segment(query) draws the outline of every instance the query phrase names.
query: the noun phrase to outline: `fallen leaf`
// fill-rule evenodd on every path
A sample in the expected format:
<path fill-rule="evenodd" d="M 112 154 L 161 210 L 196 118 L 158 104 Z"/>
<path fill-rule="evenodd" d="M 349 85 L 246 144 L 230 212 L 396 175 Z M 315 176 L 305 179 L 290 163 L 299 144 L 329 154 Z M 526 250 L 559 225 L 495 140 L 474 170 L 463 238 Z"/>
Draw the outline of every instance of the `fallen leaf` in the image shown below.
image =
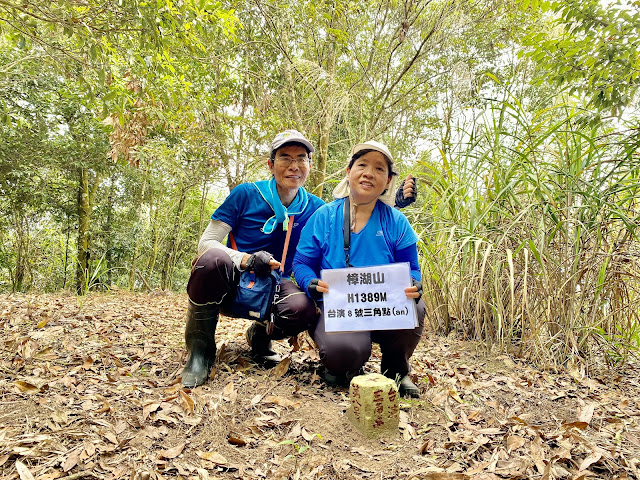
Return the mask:
<path fill-rule="evenodd" d="M 175 458 L 181 454 L 185 447 L 186 443 L 182 443 L 170 448 L 165 450 L 161 450 L 159 453 L 160 458 L 168 459 L 172 459 Z"/>
<path fill-rule="evenodd" d="M 285 357 L 284 359 L 280 361 L 278 365 L 273 369 L 273 376 L 277 378 L 281 377 L 288 371 L 291 361 L 291 357 Z"/>
<path fill-rule="evenodd" d="M 217 465 L 225 465 L 228 463 L 226 458 L 220 454 L 216 452 L 208 452 L 196 451 L 197 455 L 202 459 L 213 463 Z"/>
<path fill-rule="evenodd" d="M 282 406 L 286 408 L 292 407 L 293 408 L 298 408 L 302 405 L 302 401 L 293 401 L 283 397 L 279 396 L 268 396 L 264 398 L 264 403 L 273 403 Z"/>
<path fill-rule="evenodd" d="M 509 453 L 514 450 L 516 450 L 521 447 L 525 445 L 526 441 L 524 438 L 516 435 L 512 435 L 507 438 L 507 452 Z"/>
<path fill-rule="evenodd" d="M 425 480 L 468 480 L 470 477 L 467 475 L 460 473 L 450 473 L 444 472 L 442 473 L 438 472 L 436 473 L 429 473 L 422 477 Z"/>
<path fill-rule="evenodd" d="M 596 404 L 593 403 L 586 406 L 579 412 L 578 419 L 579 422 L 583 422 L 589 424 L 593 416 L 595 410 Z"/>
<path fill-rule="evenodd" d="M 306 429 L 302 428 L 301 433 L 302 437 L 308 442 L 310 442 L 319 435 L 317 434 L 310 434 Z"/>
<path fill-rule="evenodd" d="M 33 475 L 30 471 L 27 466 L 18 460 L 17 459 L 15 463 L 16 469 L 17 471 L 21 480 L 35 480 Z"/>
<path fill-rule="evenodd" d="M 239 437 L 232 436 L 228 436 L 227 440 L 230 444 L 238 446 L 244 446 L 248 443 L 245 440 Z"/>
<path fill-rule="evenodd" d="M 302 428 L 300 423 L 296 423 L 291 430 L 288 436 L 289 437 L 295 439 L 300 436 L 301 436 L 302 432 Z"/>
<path fill-rule="evenodd" d="M 602 455 L 603 454 L 597 451 L 594 451 L 583 460 L 580 465 L 579 468 L 580 471 L 586 470 L 588 468 L 593 464 L 597 462 L 601 459 Z"/>
<path fill-rule="evenodd" d="M 640 447 L 640 439 L 639 439 L 635 436 L 629 433 L 625 433 L 625 435 L 624 435 L 627 440 L 632 443 L 638 447 Z"/>
<path fill-rule="evenodd" d="M 458 403 L 463 404 L 464 402 L 460 397 L 458 393 L 454 390 L 450 389 L 448 392 L 449 396 L 458 402 Z"/>
<path fill-rule="evenodd" d="M 424 455 L 428 453 L 433 447 L 435 443 L 434 439 L 429 439 L 421 446 L 420 451 L 421 455 Z"/>
<path fill-rule="evenodd" d="M 522 476 L 527 469 L 531 464 L 522 458 L 510 458 L 512 459 L 501 461 L 503 460 L 498 461 L 496 465 L 495 472 L 499 475 L 508 477 L 512 478 L 516 478 Z"/>
<path fill-rule="evenodd" d="M 105 400 L 107 399 L 103 399 L 103 406 L 94 411 L 94 413 L 102 413 L 109 412 L 111 409 L 111 407 L 108 401 Z"/>
<path fill-rule="evenodd" d="M 67 425 L 69 422 L 68 416 L 66 412 L 64 410 L 58 409 L 53 412 L 51 416 L 52 420 L 62 426 Z"/>
<path fill-rule="evenodd" d="M 288 342 L 292 347 L 292 352 L 296 352 L 300 350 L 301 347 L 300 346 L 298 335 L 296 335 L 294 336 L 289 338 Z"/>
<path fill-rule="evenodd" d="M 72 451 L 66 458 L 62 464 L 62 468 L 64 472 L 67 472 L 77 465 L 79 458 L 80 452 L 77 448 L 76 450 Z"/>
<path fill-rule="evenodd" d="M 101 430 L 99 433 L 105 438 L 115 445 L 119 445 L 119 442 L 116 434 L 113 432 L 109 430 Z"/>
<path fill-rule="evenodd" d="M 90 442 L 85 442 L 85 450 L 84 450 L 87 456 L 88 457 L 92 457 L 96 452 L 96 448 L 94 444 Z"/>
<path fill-rule="evenodd" d="M 37 327 L 38 329 L 42 328 L 48 324 L 51 319 L 51 317 L 46 317 L 44 318 L 38 322 Z"/>
<path fill-rule="evenodd" d="M 161 403 L 154 402 L 143 406 L 143 419 L 144 419 L 148 418 L 150 414 L 156 411 L 157 411 L 161 404 Z"/>
<path fill-rule="evenodd" d="M 546 466 L 544 462 L 544 452 L 542 444 L 542 438 L 538 435 L 534 440 L 531 445 L 531 456 L 540 474 L 544 473 Z"/>
<path fill-rule="evenodd" d="M 588 426 L 588 422 L 578 421 L 577 422 L 565 423 L 562 425 L 565 429 L 569 430 L 573 428 L 576 428 L 580 430 L 585 430 Z"/>
<path fill-rule="evenodd" d="M 193 416 L 195 403 L 194 402 L 183 390 L 180 390 L 179 393 L 181 406 L 186 413 Z"/>
<path fill-rule="evenodd" d="M 18 380 L 14 382 L 14 383 L 22 393 L 33 394 L 39 392 L 40 389 L 36 386 L 30 383 L 25 381 Z"/>
<path fill-rule="evenodd" d="M 237 398 L 237 392 L 235 391 L 233 382 L 229 382 L 225 387 L 223 390 L 222 395 L 225 400 L 230 401 L 235 401 Z"/>

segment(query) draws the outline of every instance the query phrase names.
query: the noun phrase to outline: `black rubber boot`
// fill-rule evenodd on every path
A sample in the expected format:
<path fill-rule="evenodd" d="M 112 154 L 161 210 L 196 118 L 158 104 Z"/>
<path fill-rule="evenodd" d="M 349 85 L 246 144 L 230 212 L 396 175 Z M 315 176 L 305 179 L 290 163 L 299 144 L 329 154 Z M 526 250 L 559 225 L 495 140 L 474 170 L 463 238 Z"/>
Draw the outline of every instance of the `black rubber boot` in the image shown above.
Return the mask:
<path fill-rule="evenodd" d="M 186 347 L 190 354 L 189 358 L 181 374 L 182 384 L 188 388 L 193 388 L 203 384 L 208 379 L 210 370 L 215 361 L 216 354 L 215 333 L 220 308 L 216 305 L 195 305 L 189 300 L 185 333 Z"/>
<path fill-rule="evenodd" d="M 408 375 L 404 375 L 398 383 L 398 387 L 400 396 L 403 397 L 408 396 L 412 398 L 420 398 L 420 391 L 418 387 L 413 383 Z"/>
<path fill-rule="evenodd" d="M 271 344 L 271 338 L 267 333 L 265 325 L 257 322 L 253 322 L 246 332 L 246 338 L 251 348 L 251 354 L 254 359 L 262 363 L 270 364 L 279 363 L 283 358 L 273 350 Z"/>

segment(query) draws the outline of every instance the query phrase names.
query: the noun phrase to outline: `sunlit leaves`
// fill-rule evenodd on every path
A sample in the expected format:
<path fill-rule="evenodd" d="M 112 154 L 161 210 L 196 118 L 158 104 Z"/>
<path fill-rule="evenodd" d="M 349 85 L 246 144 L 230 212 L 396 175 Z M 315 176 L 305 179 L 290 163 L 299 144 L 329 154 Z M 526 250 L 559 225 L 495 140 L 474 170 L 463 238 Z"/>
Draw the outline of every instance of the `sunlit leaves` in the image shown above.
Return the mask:
<path fill-rule="evenodd" d="M 569 92 L 585 96 L 597 111 L 609 110 L 616 116 L 632 101 L 640 84 L 640 11 L 636 3 L 625 2 L 606 6 L 599 1 L 540 2 L 541 6 L 557 15 L 556 28 L 532 33 L 523 41 L 529 48 L 527 54 L 548 71 L 545 77 L 560 86 L 568 88 Z"/>

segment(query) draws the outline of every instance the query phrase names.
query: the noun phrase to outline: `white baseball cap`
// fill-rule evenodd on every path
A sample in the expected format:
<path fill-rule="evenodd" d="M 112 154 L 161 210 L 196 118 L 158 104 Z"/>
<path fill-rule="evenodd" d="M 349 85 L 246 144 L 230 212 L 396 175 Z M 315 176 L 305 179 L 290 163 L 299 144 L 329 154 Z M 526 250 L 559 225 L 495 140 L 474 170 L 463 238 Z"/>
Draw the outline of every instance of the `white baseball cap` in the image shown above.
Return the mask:
<path fill-rule="evenodd" d="M 271 153 L 272 155 L 275 151 L 289 143 L 299 143 L 305 146 L 309 151 L 309 153 L 313 153 L 315 149 L 311 143 L 299 132 L 296 130 L 290 129 L 279 133 L 275 136 L 272 142 L 271 147 Z"/>

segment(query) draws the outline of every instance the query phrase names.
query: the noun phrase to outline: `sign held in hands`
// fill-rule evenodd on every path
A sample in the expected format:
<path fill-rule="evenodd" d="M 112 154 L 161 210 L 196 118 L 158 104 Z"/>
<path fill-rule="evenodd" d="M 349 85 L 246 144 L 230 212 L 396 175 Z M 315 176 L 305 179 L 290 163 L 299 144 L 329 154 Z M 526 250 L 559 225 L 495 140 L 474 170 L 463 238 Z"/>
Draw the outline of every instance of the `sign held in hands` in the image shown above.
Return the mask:
<path fill-rule="evenodd" d="M 418 326 L 416 305 L 414 300 L 406 297 L 404 289 L 411 286 L 410 267 L 408 263 L 397 263 L 388 265 L 321 270 L 321 280 L 329 284 L 329 293 L 323 294 L 324 302 L 325 328 L 327 332 L 365 331 L 380 330 L 413 329 Z"/>

